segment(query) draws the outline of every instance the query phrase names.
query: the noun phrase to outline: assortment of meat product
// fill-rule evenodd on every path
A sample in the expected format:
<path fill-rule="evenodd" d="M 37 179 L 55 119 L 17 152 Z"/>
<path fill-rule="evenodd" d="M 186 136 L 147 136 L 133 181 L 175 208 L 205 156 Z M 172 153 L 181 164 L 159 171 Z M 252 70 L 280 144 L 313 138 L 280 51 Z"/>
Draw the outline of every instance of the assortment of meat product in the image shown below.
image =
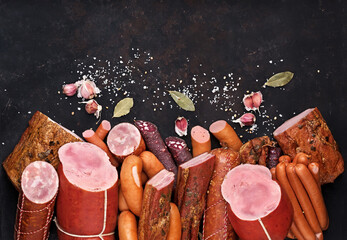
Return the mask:
<path fill-rule="evenodd" d="M 240 164 L 239 153 L 231 149 L 219 148 L 211 151 L 211 154 L 215 155 L 215 161 L 213 173 L 211 179 L 207 193 L 206 209 L 204 213 L 203 230 L 203 240 L 210 240 L 229 239 L 233 240 L 237 239 L 236 235 L 227 216 L 227 203 L 224 199 L 221 193 L 221 185 L 223 181 L 226 174 L 232 169 Z"/>
<path fill-rule="evenodd" d="M 44 240 L 48 239 L 50 226 L 53 214 L 56 197 L 58 191 L 59 179 L 56 171 L 52 165 L 43 161 L 35 161 L 28 165 L 23 172 L 21 179 L 21 190 L 18 201 L 16 218 L 14 239 L 18 240 L 33 239 L 40 239 Z"/>
<path fill-rule="evenodd" d="M 138 239 L 141 240 L 148 240 L 146 239 L 157 240 L 166 239 L 170 226 L 170 217 L 168 213 L 170 212 L 170 204 L 173 185 L 174 179 L 175 177 L 173 173 L 163 169 L 146 183 L 143 196 L 141 215 L 140 215 L 138 231 Z"/>
<path fill-rule="evenodd" d="M 273 133 L 280 147 L 267 136 L 255 138 L 243 145 L 231 126 L 224 120 L 215 121 L 209 129 L 225 148 L 211 149 L 210 133 L 200 126 L 192 127 L 191 134 L 193 158 L 183 138 L 169 137 L 163 141 L 154 123 L 140 120 L 132 124 L 124 122 L 112 128 L 110 122 L 104 120 L 96 131 L 88 130 L 82 133 L 88 143 L 39 112 L 35 113 L 15 149 L 2 164 L 17 190 L 21 185 L 15 227 L 15 239 L 48 239 L 55 202 L 57 202 L 57 216 L 55 220 L 59 239 L 115 239 L 118 205 L 120 210 L 118 233 L 120 239 L 197 239 L 203 213 L 202 239 L 264 239 L 280 240 L 286 237 L 301 239 L 323 239 L 323 231 L 328 228 L 329 218 L 320 187 L 324 183 L 333 182 L 336 177 L 344 171 L 344 162 L 330 131 L 317 108 L 309 109 L 287 121 Z M 175 176 L 177 180 L 174 197 L 175 204 L 171 203 L 172 191 L 176 182 Z M 119 185 L 117 168 L 122 163 Z M 103 140 L 108 135 L 107 146 Z M 136 215 L 139 217 L 138 228 Z"/>
<path fill-rule="evenodd" d="M 49 162 L 56 168 L 58 167 L 59 161 L 57 153 L 59 148 L 64 144 L 70 142 L 83 141 L 82 139 L 70 131 L 55 122 L 41 112 L 37 111 L 32 117 L 29 122 L 29 126 L 22 135 L 20 140 L 12 152 L 3 163 L 3 166 L 9 178 L 18 191 L 20 191 L 21 185 L 20 179 L 25 168 L 27 166 L 32 162 L 40 160 Z"/>
<path fill-rule="evenodd" d="M 138 155 L 146 149 L 145 143 L 141 136 L 141 134 L 137 128 L 132 124 L 125 122 L 118 124 L 111 129 L 108 135 L 107 139 L 107 143 L 108 147 L 112 153 L 116 156 L 116 158 L 122 161 L 128 156 L 132 154 Z"/>
<path fill-rule="evenodd" d="M 293 216 L 293 209 L 290 201 L 287 195 L 277 182 L 273 180 L 269 169 L 260 165 L 244 164 L 234 168 L 228 172 L 222 184 L 222 194 L 224 198 L 228 203 L 228 212 L 231 223 L 235 231 L 240 238 L 246 240 L 252 240 L 257 239 L 262 240 L 283 240 L 287 234 L 292 222 Z"/>
<path fill-rule="evenodd" d="M 175 193 L 175 201 L 179 209 L 181 217 L 182 231 L 181 239 L 197 239 L 199 230 L 200 221 L 204 211 L 206 203 L 206 195 L 207 191 L 213 171 L 215 156 L 207 152 L 193 158 L 187 162 L 180 165 L 178 172 L 177 185 Z"/>
<path fill-rule="evenodd" d="M 177 174 L 177 167 L 174 162 L 171 155 L 168 150 L 166 145 L 161 137 L 156 125 L 152 123 L 147 121 L 146 121 L 139 120 L 135 121 L 135 126 L 140 130 L 141 134 L 145 141 L 147 148 L 155 155 L 168 171 L 174 172 L 176 176 Z"/>
<path fill-rule="evenodd" d="M 288 120 L 278 128 L 273 133 L 283 152 L 293 158 L 299 152 L 303 152 L 311 155 L 310 162 L 315 162 L 319 163 L 320 169 L 320 180 L 322 184 L 333 182 L 344 170 L 344 161 L 338 149 L 338 147 L 325 121 L 317 108 L 311 108 Z"/>
<path fill-rule="evenodd" d="M 165 139 L 165 142 L 175 161 L 178 166 L 183 163 L 186 162 L 192 158 L 192 156 L 188 148 L 186 143 L 183 139 L 176 137 L 174 137 L 170 136 Z"/>
<path fill-rule="evenodd" d="M 240 151 L 241 163 L 258 164 L 266 166 L 266 162 L 269 151 L 269 146 L 274 146 L 274 142 L 270 140 L 268 136 L 261 136 L 263 137 L 259 137 L 252 139 L 243 145 L 240 149 Z"/>
<path fill-rule="evenodd" d="M 79 239 L 83 238 L 94 239 L 102 239 L 106 240 L 115 239 L 114 234 L 116 226 L 118 203 L 118 178 L 117 169 L 111 165 L 106 153 L 101 149 L 93 144 L 81 142 L 82 143 L 69 143 L 62 146 L 58 151 L 59 157 L 61 163 L 58 167 L 58 172 L 60 184 L 56 207 L 57 215 L 56 223 L 58 231 L 58 236 L 60 240 L 69 239 Z"/>

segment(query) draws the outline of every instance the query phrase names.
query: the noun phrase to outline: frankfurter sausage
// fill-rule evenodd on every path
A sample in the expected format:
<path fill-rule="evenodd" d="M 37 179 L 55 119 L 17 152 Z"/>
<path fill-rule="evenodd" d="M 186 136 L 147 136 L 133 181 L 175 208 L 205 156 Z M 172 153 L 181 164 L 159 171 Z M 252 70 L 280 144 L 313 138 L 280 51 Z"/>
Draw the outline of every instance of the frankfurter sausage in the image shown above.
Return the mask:
<path fill-rule="evenodd" d="M 129 208 L 127 204 L 121 189 L 121 186 L 119 186 L 118 191 L 118 198 L 119 210 L 120 212 L 129 210 Z"/>
<path fill-rule="evenodd" d="M 308 168 L 315 180 L 316 181 L 319 188 L 320 189 L 321 189 L 320 176 L 319 177 L 320 172 L 319 163 L 315 162 L 313 162 L 308 165 Z"/>
<path fill-rule="evenodd" d="M 303 164 L 307 166 L 309 163 L 309 159 L 311 157 L 307 154 L 302 152 L 298 152 L 300 153 L 297 153 L 293 160 L 293 163 L 296 164 L 298 163 Z"/>
<path fill-rule="evenodd" d="M 276 167 L 274 167 L 270 169 L 270 171 L 272 175 L 272 179 L 275 180 L 276 180 Z"/>
<path fill-rule="evenodd" d="M 295 171 L 296 167 L 294 163 L 290 163 L 286 168 L 286 172 L 291 186 L 294 191 L 297 198 L 303 211 L 307 221 L 311 227 L 311 228 L 318 238 L 318 234 L 321 234 L 321 230 L 322 231 L 312 204 L 307 194 L 303 185 L 297 175 Z M 305 166 L 302 164 L 297 164 L 300 166 Z"/>
<path fill-rule="evenodd" d="M 292 162 L 292 158 L 291 160 L 290 156 L 286 155 L 282 155 L 281 157 L 280 155 L 279 162 L 291 163 Z"/>
<path fill-rule="evenodd" d="M 170 203 L 170 222 L 169 220 L 170 226 L 169 231 L 166 240 L 180 240 L 181 238 L 181 233 L 182 229 L 180 215 L 178 208 L 174 203 Z"/>
<path fill-rule="evenodd" d="M 286 172 L 286 167 L 287 163 L 281 162 L 277 165 L 276 170 L 276 178 L 280 184 L 281 186 L 286 192 L 292 204 L 294 211 L 294 222 L 297 227 L 302 234 L 308 240 L 315 240 L 315 236 L 314 233 L 311 228 L 304 216 L 301 208 L 293 190 L 288 180 Z"/>
<path fill-rule="evenodd" d="M 142 160 L 143 166 L 143 170 L 148 177 L 151 178 L 163 169 L 164 169 L 164 167 L 163 165 L 153 153 L 149 151 L 143 151 L 139 156 Z"/>
<path fill-rule="evenodd" d="M 124 159 L 121 169 L 120 176 L 121 187 L 124 197 L 129 208 L 131 212 L 135 214 L 136 216 L 140 216 L 142 203 L 143 189 L 141 182 L 142 161 L 140 158 L 134 155 L 131 155 Z"/>
<path fill-rule="evenodd" d="M 209 152 L 211 149 L 211 144 L 210 135 L 208 131 L 202 127 L 200 126 L 196 126 L 191 129 L 191 139 L 192 147 L 193 157 L 195 157 L 205 152 Z"/>
<path fill-rule="evenodd" d="M 102 140 L 104 140 L 106 136 L 110 130 L 111 129 L 111 125 L 109 121 L 105 120 L 103 120 L 100 124 L 98 128 L 97 128 L 95 132 L 98 137 Z"/>
<path fill-rule="evenodd" d="M 305 239 L 299 230 L 296 226 L 294 222 L 293 222 L 291 226 L 290 230 L 294 236 L 293 240 L 294 238 L 295 240 L 295 238 L 299 240 L 305 240 Z"/>
<path fill-rule="evenodd" d="M 231 148 L 236 151 L 239 151 L 242 145 L 242 143 L 240 139 L 234 130 L 227 122 L 223 120 L 220 120 L 215 122 L 210 125 L 209 130 L 220 142 L 221 147 L 226 147 Z"/>
<path fill-rule="evenodd" d="M 124 211 L 122 212 L 121 212 L 118 218 L 118 228 L 119 240 L 136 240 L 138 239 L 137 234 L 137 223 L 134 214 L 129 211 Z"/>
<path fill-rule="evenodd" d="M 323 230 L 327 229 L 329 224 L 329 220 L 327 211 L 322 194 L 316 183 L 316 181 L 306 166 L 301 164 L 297 164 L 295 167 L 295 170 L 298 176 L 306 190 L 311 201 L 319 222 L 320 226 Z"/>

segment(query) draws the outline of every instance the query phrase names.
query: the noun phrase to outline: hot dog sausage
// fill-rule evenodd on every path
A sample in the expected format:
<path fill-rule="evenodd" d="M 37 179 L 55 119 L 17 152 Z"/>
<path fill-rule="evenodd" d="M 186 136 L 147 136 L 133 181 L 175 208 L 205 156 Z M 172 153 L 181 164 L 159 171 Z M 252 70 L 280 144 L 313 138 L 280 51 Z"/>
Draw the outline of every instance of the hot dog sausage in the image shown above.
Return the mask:
<path fill-rule="evenodd" d="M 174 203 L 170 203 L 170 222 L 169 220 L 170 226 L 169 231 L 166 240 L 180 240 L 181 238 L 181 232 L 182 228 L 181 224 L 180 215 L 178 208 Z"/>
<path fill-rule="evenodd" d="M 329 224 L 329 220 L 327 211 L 322 194 L 316 183 L 316 182 L 312 175 L 306 166 L 301 164 L 297 164 L 295 167 L 296 172 L 302 183 L 304 185 L 316 213 L 320 226 L 323 230 L 326 230 Z"/>
<path fill-rule="evenodd" d="M 319 177 L 320 172 L 319 163 L 315 162 L 313 162 L 308 165 L 308 168 L 315 180 L 316 181 L 319 188 L 320 189 L 321 189 L 320 176 Z"/>
<path fill-rule="evenodd" d="M 119 240 L 138 240 L 137 233 L 137 223 L 134 214 L 129 211 L 125 211 L 121 212 L 118 219 L 118 228 Z"/>
<path fill-rule="evenodd" d="M 136 216 L 140 216 L 142 203 L 143 189 L 141 182 L 142 161 L 140 158 L 134 155 L 131 155 L 124 159 L 121 170 L 120 175 L 121 188 L 125 199 L 127 204 L 129 208 Z"/>
<path fill-rule="evenodd" d="M 297 153 L 293 160 L 294 165 L 295 164 L 299 163 L 303 164 L 307 166 L 309 164 L 309 160 L 310 156 L 305 153 L 301 152 L 300 152 L 298 153 Z"/>
<path fill-rule="evenodd" d="M 276 178 L 279 182 L 281 186 L 286 192 L 289 197 L 293 207 L 294 211 L 294 220 L 295 224 L 298 228 L 302 234 L 304 236 L 308 239 L 313 240 L 315 240 L 315 235 L 304 216 L 302 210 L 300 206 L 293 190 L 288 180 L 286 172 L 286 167 L 287 163 L 281 162 L 277 165 L 276 170 Z"/>
<path fill-rule="evenodd" d="M 304 214 L 311 228 L 316 235 L 317 236 L 322 233 L 321 232 L 321 228 L 318 221 L 316 214 L 309 198 L 305 190 L 303 185 L 297 175 L 295 169 L 297 168 L 293 162 L 286 167 L 286 172 L 291 186 L 294 191 L 297 198 L 304 212 Z M 304 166 L 303 164 L 299 164 L 297 165 Z"/>

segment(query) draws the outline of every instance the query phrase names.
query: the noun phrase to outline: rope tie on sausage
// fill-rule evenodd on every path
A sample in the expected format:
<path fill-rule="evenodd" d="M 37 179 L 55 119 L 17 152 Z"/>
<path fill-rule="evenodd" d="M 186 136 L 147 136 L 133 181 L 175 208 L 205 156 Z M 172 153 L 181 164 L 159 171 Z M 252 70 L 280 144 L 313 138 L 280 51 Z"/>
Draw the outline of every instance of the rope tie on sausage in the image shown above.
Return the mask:
<path fill-rule="evenodd" d="M 46 236 L 48 229 L 48 227 L 51 221 L 53 216 L 53 212 L 51 208 L 51 205 L 55 203 L 55 200 L 57 196 L 57 193 L 48 204 L 47 206 L 41 209 L 37 210 L 25 210 L 23 209 L 25 200 L 26 199 L 24 194 L 23 193 L 18 197 L 21 198 L 21 205 L 20 207 L 17 203 L 17 208 L 19 211 L 18 229 L 16 224 L 14 228 L 17 238 L 15 239 L 19 240 L 21 235 L 30 235 L 38 233 L 44 230 L 43 234 L 43 238 L 44 240 L 48 237 Z M 23 212 L 24 213 L 38 213 L 42 212 L 47 210 L 47 212 L 46 223 L 40 228 L 36 230 L 28 232 L 25 232 L 21 231 L 22 225 Z"/>
<path fill-rule="evenodd" d="M 66 235 L 67 235 L 71 237 L 82 238 L 90 238 L 97 237 L 101 239 L 102 240 L 104 240 L 104 237 L 114 235 L 115 232 L 105 233 L 104 232 L 106 228 L 107 209 L 107 190 L 105 190 L 104 193 L 104 214 L 103 223 L 103 227 L 100 233 L 99 234 L 91 235 L 83 235 L 75 234 L 67 232 L 58 224 L 58 221 L 55 217 L 53 220 L 55 223 L 58 230 Z"/>

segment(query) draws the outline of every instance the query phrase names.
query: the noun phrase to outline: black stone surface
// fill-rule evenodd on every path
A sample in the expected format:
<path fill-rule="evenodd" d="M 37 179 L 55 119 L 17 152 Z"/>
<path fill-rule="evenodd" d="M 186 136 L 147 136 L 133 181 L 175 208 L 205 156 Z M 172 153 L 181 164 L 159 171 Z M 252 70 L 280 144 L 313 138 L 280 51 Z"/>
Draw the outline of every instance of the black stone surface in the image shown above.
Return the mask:
<path fill-rule="evenodd" d="M 207 128 L 215 119 L 230 119 L 234 113 L 222 111 L 217 105 L 228 100 L 221 96 L 219 104 L 212 104 L 206 99 L 217 94 L 210 91 L 214 86 L 200 85 L 214 77 L 219 80 L 215 85 L 222 88 L 224 83 L 221 79 L 229 73 L 233 73 L 234 79 L 229 82 L 238 80 L 241 84 L 235 92 L 228 91 L 236 99 L 232 109 L 239 114 L 244 112 L 241 101 L 245 91 L 262 91 L 265 101 L 260 111 L 278 119 L 261 125 L 265 118 L 258 117 L 259 129 L 251 135 L 235 124 L 236 132 L 243 136 L 243 141 L 266 134 L 270 135 L 273 129 L 292 116 L 310 107 L 318 106 L 340 147 L 343 157 L 347 159 L 346 118 L 346 6 L 345 1 L 317 1 L 283 0 L 279 1 L 148 1 L 65 1 L 58 2 L 40 1 L 0 1 L 0 162 L 4 161 L 19 140 L 33 113 L 38 110 L 80 135 L 84 129 L 95 127 L 95 118 L 77 110 L 79 106 L 77 97 L 65 99 L 63 95 L 57 93 L 63 84 L 76 81 L 81 76 L 77 73 L 78 63 L 94 62 L 92 57 L 115 62 L 122 56 L 124 60 L 134 59 L 132 48 L 151 54 L 154 60 L 147 64 L 142 58 L 133 64 L 139 74 L 134 74 L 135 86 L 127 84 L 127 90 L 134 99 L 135 104 L 130 114 L 119 119 L 112 119 L 113 106 L 123 97 L 107 94 L 101 79 L 95 79 L 104 94 L 97 99 L 104 107 L 102 118 L 111 121 L 112 125 L 122 121 L 131 121 L 135 118 L 156 122 L 164 138 L 174 134 L 173 123 L 177 116 L 182 115 L 189 119 L 190 127 L 199 124 Z M 330 225 L 323 237 L 328 240 L 345 239 L 347 235 L 346 214 L 347 177 L 343 173 L 334 183 L 323 186 L 323 192 L 330 217 Z M 0 239 L 13 239 L 13 229 L 18 194 L 9 181 L 4 170 L 0 166 Z M 174 91 L 173 85 L 182 87 L 194 84 L 191 78 L 198 74 L 196 90 L 208 92 L 195 100 L 196 112 L 185 112 L 173 103 L 169 104 L 170 97 L 159 92 L 165 91 L 167 86 Z M 284 89 L 260 88 L 273 73 L 287 70 L 295 72 L 294 79 Z M 147 92 L 141 87 L 141 80 L 152 81 Z M 153 103 L 164 104 L 161 111 L 154 111 Z M 50 239 L 58 239 L 53 225 Z M 155 70 L 146 77 L 144 71 Z M 181 85 L 177 84 L 177 79 L 182 80 Z M 116 81 L 128 81 L 124 78 Z M 214 139 L 213 146 L 218 146 Z"/>

